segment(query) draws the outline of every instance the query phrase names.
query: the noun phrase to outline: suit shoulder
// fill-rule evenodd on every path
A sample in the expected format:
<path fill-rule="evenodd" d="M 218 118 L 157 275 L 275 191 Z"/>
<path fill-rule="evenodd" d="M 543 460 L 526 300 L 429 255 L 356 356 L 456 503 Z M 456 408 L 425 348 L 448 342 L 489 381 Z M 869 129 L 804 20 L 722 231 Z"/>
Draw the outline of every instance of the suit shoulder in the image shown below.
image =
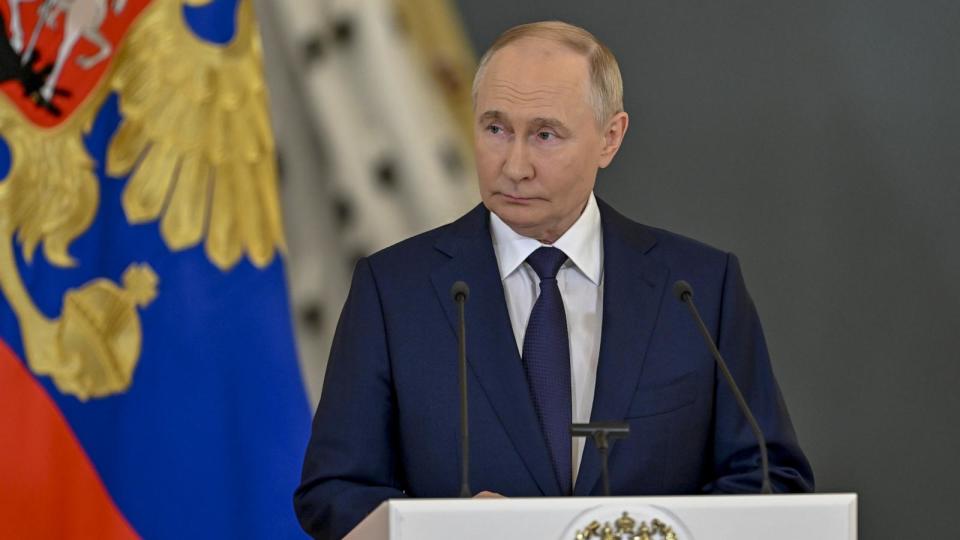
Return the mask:
<path fill-rule="evenodd" d="M 436 266 L 446 257 L 435 248 L 436 241 L 451 224 L 447 224 L 400 241 L 361 259 L 367 265 L 375 283 L 381 291 L 405 291 L 418 284 L 429 283 L 426 278 Z"/>
<path fill-rule="evenodd" d="M 671 262 L 681 262 L 692 263 L 696 261 L 711 262 L 727 259 L 728 253 L 705 243 L 676 233 L 668 230 L 646 225 L 633 220 L 620 213 L 607 203 L 599 200 L 604 227 L 611 227 L 609 232 L 622 238 L 630 245 L 672 266 Z"/>
<path fill-rule="evenodd" d="M 695 239 L 664 229 L 645 226 L 657 240 L 657 244 L 654 249 L 659 249 L 663 256 L 674 258 L 679 258 L 709 261 L 725 260 L 729 255 L 729 253 L 699 240 Z"/>
<path fill-rule="evenodd" d="M 732 263 L 736 267 L 736 257 L 731 253 L 717 248 L 701 241 L 664 229 L 647 227 L 650 232 L 658 240 L 648 254 L 667 268 L 673 279 L 682 279 L 688 281 L 699 292 L 701 299 L 714 296 L 714 292 L 719 297 Z"/>
<path fill-rule="evenodd" d="M 368 257 L 372 265 L 396 265 L 407 268 L 424 264 L 432 264 L 436 257 L 443 257 L 444 246 L 452 239 L 460 237 L 475 235 L 486 230 L 487 214 L 483 205 L 479 204 L 466 214 L 454 221 L 408 238 L 376 252 Z"/>
<path fill-rule="evenodd" d="M 379 250 L 368 257 L 372 264 L 390 264 L 424 256 L 435 251 L 435 243 L 453 224 L 449 223 L 418 234 Z"/>

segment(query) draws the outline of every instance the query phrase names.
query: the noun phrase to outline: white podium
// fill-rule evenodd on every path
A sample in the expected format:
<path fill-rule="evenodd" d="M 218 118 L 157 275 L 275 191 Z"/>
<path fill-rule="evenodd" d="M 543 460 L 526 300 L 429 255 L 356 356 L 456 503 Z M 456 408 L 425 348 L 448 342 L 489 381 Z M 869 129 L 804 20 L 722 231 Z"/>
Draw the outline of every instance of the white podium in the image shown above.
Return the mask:
<path fill-rule="evenodd" d="M 640 539 L 639 529 L 644 523 L 651 532 L 650 540 L 667 540 L 670 529 L 678 540 L 853 540 L 857 537 L 857 498 L 855 494 L 810 494 L 806 495 L 765 495 L 649 497 L 630 497 L 394 500 L 383 503 L 347 536 L 347 540 L 419 540 L 448 539 L 468 540 L 513 539 L 576 540 L 578 531 L 582 538 Z M 613 536 L 603 536 L 602 527 L 609 523 Z"/>

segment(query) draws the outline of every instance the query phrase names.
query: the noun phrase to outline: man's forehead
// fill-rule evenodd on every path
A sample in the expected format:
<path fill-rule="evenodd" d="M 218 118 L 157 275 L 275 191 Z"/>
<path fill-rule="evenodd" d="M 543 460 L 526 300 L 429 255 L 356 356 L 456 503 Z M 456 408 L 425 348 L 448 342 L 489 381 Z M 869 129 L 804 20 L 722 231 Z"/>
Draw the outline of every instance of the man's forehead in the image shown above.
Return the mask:
<path fill-rule="evenodd" d="M 486 92 L 482 92 L 479 98 L 477 112 L 479 122 L 496 121 L 514 125 L 548 125 L 563 126 L 571 122 L 579 113 L 586 114 L 587 105 L 581 96 L 572 92 L 531 91 L 526 93 L 515 91 L 512 87 L 495 85 Z"/>
<path fill-rule="evenodd" d="M 525 38 L 502 48 L 491 58 L 478 89 L 478 112 L 482 113 L 489 110 L 508 111 L 518 108 L 545 110 L 588 106 L 586 100 L 589 89 L 589 75 L 586 59 L 581 55 L 561 45 L 546 40 Z"/>
<path fill-rule="evenodd" d="M 576 84 L 541 79 L 523 80 L 496 77 L 496 74 L 492 74 L 482 87 L 481 100 L 494 103 L 509 103 L 520 106 L 533 107 L 541 106 L 546 107 L 582 99 L 583 95 L 582 89 Z"/>

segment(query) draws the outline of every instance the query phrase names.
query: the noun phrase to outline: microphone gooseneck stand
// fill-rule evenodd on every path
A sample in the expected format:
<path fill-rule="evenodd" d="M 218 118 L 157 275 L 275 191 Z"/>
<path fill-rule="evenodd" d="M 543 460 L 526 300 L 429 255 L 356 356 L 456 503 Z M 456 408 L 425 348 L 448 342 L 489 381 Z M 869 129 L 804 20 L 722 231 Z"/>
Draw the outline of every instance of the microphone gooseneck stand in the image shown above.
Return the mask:
<path fill-rule="evenodd" d="M 464 281 L 456 281 L 451 288 L 451 297 L 457 305 L 459 321 L 458 330 L 458 347 L 460 406 L 461 466 L 460 497 L 467 498 L 472 497 L 469 481 L 469 444 L 467 384 L 466 347 L 465 305 L 469 295 L 469 288 Z"/>
<path fill-rule="evenodd" d="M 689 283 L 682 279 L 674 283 L 673 292 L 677 299 L 687 305 L 709 349 L 733 394 L 740 409 L 751 428 L 757 441 L 761 455 L 762 482 L 761 489 L 761 494 L 771 494 L 772 490 L 769 475 L 768 453 L 765 438 L 756 420 L 735 381 L 703 321 L 693 301 L 693 290 Z"/>

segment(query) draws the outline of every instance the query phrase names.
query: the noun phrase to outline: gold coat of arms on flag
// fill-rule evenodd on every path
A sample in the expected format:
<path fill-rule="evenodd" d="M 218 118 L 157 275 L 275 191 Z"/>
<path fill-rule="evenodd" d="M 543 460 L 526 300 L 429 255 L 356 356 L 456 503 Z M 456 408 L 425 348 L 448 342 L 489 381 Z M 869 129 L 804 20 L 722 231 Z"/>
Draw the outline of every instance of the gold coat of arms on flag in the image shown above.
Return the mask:
<path fill-rule="evenodd" d="M 250 0 L 240 0 L 233 39 L 222 45 L 204 41 L 190 31 L 183 9 L 210 3 L 201 0 L 0 0 L 0 13 L 5 30 L 0 45 L 0 138 L 9 155 L 9 170 L 0 172 L 0 289 L 19 320 L 28 365 L 34 373 L 51 377 L 58 390 L 83 400 L 123 392 L 130 386 L 140 353 L 142 336 L 138 312 L 163 292 L 163 279 L 147 264 L 131 261 L 119 284 L 102 277 L 65 292 L 60 316 L 48 317 L 39 310 L 19 274 L 16 249 L 29 264 L 39 252 L 54 267 L 67 268 L 85 264 L 70 255 L 70 244 L 89 229 L 100 203 L 100 181 L 83 139 L 108 95 L 117 93 L 122 120 L 106 151 L 105 175 L 126 182 L 121 201 L 128 225 L 157 223 L 165 246 L 175 252 L 203 243 L 208 261 L 226 273 L 245 256 L 258 268 L 265 268 L 284 245 L 277 191 L 273 145 L 260 66 L 261 54 Z"/>

